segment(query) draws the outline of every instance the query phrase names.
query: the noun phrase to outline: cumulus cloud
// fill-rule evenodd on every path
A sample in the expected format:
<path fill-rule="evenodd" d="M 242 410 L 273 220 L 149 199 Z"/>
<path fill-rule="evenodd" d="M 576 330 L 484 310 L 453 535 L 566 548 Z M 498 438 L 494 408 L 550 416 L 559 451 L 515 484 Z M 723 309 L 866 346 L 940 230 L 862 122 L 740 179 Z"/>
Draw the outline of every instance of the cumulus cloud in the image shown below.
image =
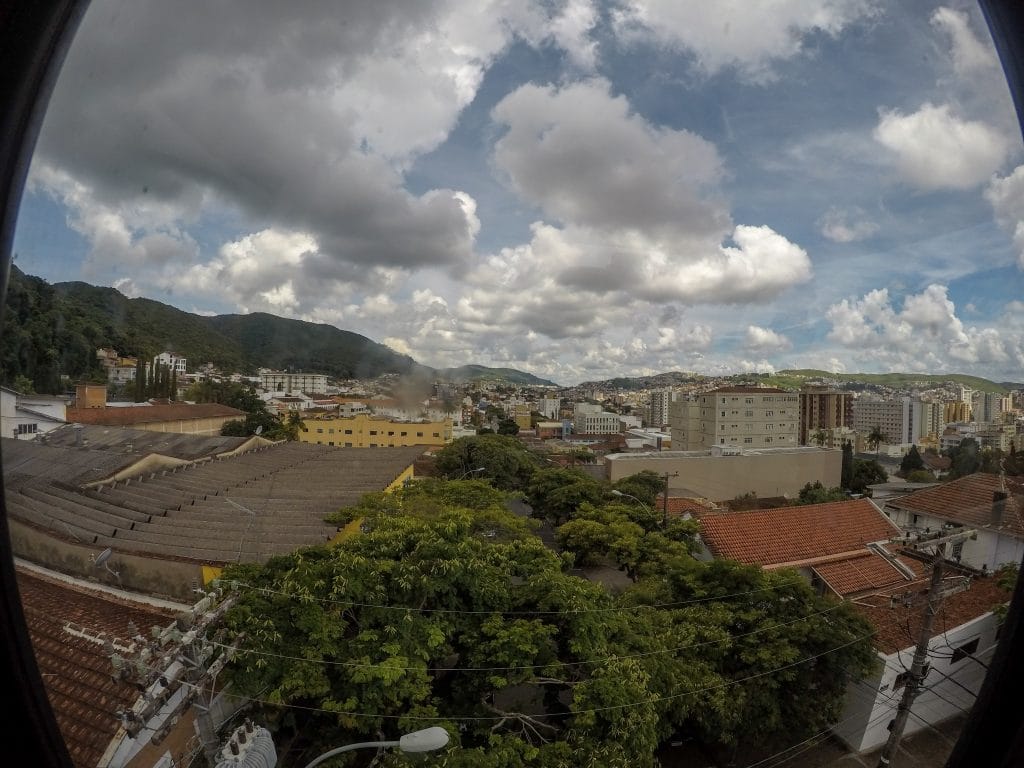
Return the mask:
<path fill-rule="evenodd" d="M 1011 235 L 1018 252 L 1018 264 L 1024 271 L 1024 165 L 1020 165 L 1012 173 L 1005 177 L 993 177 L 985 192 L 985 197 L 992 206 L 998 223 Z"/>
<path fill-rule="evenodd" d="M 894 370 L 954 370 L 965 364 L 990 366 L 995 370 L 1011 370 L 1024 364 L 1024 337 L 1007 331 L 1018 321 L 1010 305 L 1005 309 L 1009 320 L 988 326 L 966 327 L 960 319 L 944 285 L 932 284 L 920 293 L 905 296 L 901 307 L 897 307 L 886 289 L 877 289 L 856 300 L 843 300 L 829 308 L 825 316 L 831 324 L 829 339 L 858 352 L 854 355 L 860 360 L 883 364 Z"/>
<path fill-rule="evenodd" d="M 792 344 L 786 336 L 771 329 L 749 324 L 746 331 L 744 346 L 748 349 L 766 351 L 778 351 L 792 348 Z"/>
<path fill-rule="evenodd" d="M 892 153 L 898 173 L 903 180 L 922 190 L 969 189 L 983 183 L 1002 165 L 1011 147 L 1006 137 L 985 122 L 962 119 L 955 115 L 948 104 L 936 105 L 925 103 L 919 110 L 909 114 L 903 114 L 897 110 L 882 110 L 873 135 L 876 141 Z"/>
<path fill-rule="evenodd" d="M 954 68 L 957 74 L 962 76 L 971 74 L 981 70 L 998 70 L 999 63 L 992 46 L 982 42 L 974 33 L 970 26 L 968 14 L 946 7 L 939 7 L 931 17 L 932 25 L 949 36 L 952 48 Z"/>
<path fill-rule="evenodd" d="M 497 281 L 510 288 L 522 288 L 540 272 L 553 277 L 546 286 L 556 293 L 569 288 L 599 297 L 616 293 L 648 300 L 699 303 L 764 301 L 811 277 L 811 263 L 806 251 L 767 226 L 732 225 L 726 204 L 716 197 L 715 186 L 724 172 L 714 145 L 692 132 L 656 127 L 633 112 L 626 98 L 612 95 L 607 80 L 594 79 L 560 88 L 524 85 L 495 106 L 492 117 L 509 129 L 495 146 L 495 161 L 515 191 L 553 220 L 534 223 L 530 243 L 500 251 L 468 277 L 477 285 L 492 285 Z M 534 286 L 532 291 L 544 293 L 545 285 Z"/>
<path fill-rule="evenodd" d="M 675 0 L 627 0 L 614 16 L 619 35 L 627 39 L 639 37 L 653 39 L 664 45 L 681 48 L 692 52 L 699 66 L 709 75 L 729 66 L 751 80 L 765 80 L 773 77 L 772 64 L 776 61 L 793 57 L 801 53 L 807 38 L 815 33 L 836 36 L 851 23 L 876 14 L 874 3 L 867 0 L 786 0 L 716 4 L 713 13 L 701 3 L 679 2 Z"/>
<path fill-rule="evenodd" d="M 879 230 L 878 224 L 868 219 L 866 212 L 859 208 L 845 210 L 832 206 L 818 221 L 818 225 L 822 234 L 827 238 L 835 242 L 848 243 L 862 240 L 869 237 Z"/>

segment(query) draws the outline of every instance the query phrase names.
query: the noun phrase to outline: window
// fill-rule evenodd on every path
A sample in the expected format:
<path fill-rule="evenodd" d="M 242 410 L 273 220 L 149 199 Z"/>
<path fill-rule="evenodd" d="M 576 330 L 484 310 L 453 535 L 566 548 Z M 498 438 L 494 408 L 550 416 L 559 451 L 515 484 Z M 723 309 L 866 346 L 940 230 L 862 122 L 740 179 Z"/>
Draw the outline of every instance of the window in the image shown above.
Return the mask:
<path fill-rule="evenodd" d="M 721 417 L 725 417 L 726 416 L 726 412 L 727 411 L 723 410 L 721 412 Z"/>
<path fill-rule="evenodd" d="M 744 443 L 747 444 L 751 444 L 753 441 L 752 437 L 745 437 L 744 439 Z"/>
<path fill-rule="evenodd" d="M 318 434 L 322 434 L 324 433 L 324 429 L 321 427 L 316 430 Z"/>
<path fill-rule="evenodd" d="M 405 431 L 403 431 L 399 434 L 403 437 L 406 437 L 408 433 Z"/>
<path fill-rule="evenodd" d="M 744 414 L 747 417 L 753 417 L 754 413 L 753 410 L 746 410 Z"/>
<path fill-rule="evenodd" d="M 388 436 L 394 436 L 395 434 L 395 432 L 393 431 L 388 431 Z"/>
<path fill-rule="evenodd" d="M 440 437 L 440 433 L 436 432 L 435 432 L 431 435 L 435 438 L 439 438 Z"/>
<path fill-rule="evenodd" d="M 771 443 L 773 440 L 774 439 L 770 436 L 768 436 L 764 438 L 766 444 L 767 443 Z"/>
<path fill-rule="evenodd" d="M 377 434 L 377 430 L 370 430 L 369 433 L 372 436 L 376 436 Z"/>
<path fill-rule="evenodd" d="M 35 434 L 37 431 L 37 423 L 31 423 L 29 424 L 19 424 L 17 427 L 17 434 L 21 435 L 28 434 Z"/>
<path fill-rule="evenodd" d="M 422 432 L 417 432 L 416 435 L 418 437 L 423 437 L 424 433 Z"/>
<path fill-rule="evenodd" d="M 765 416 L 770 417 L 774 416 L 774 411 L 772 410 L 768 410 L 765 412 Z"/>
<path fill-rule="evenodd" d="M 754 401 L 753 398 L 745 398 L 745 403 L 748 404 L 753 404 Z"/>
<path fill-rule="evenodd" d="M 352 430 L 350 429 L 346 429 L 345 432 L 346 435 L 350 435 L 352 434 Z"/>
<path fill-rule="evenodd" d="M 955 664 L 964 659 L 974 655 L 978 649 L 980 637 L 974 639 L 956 648 L 953 652 L 950 663 Z"/>

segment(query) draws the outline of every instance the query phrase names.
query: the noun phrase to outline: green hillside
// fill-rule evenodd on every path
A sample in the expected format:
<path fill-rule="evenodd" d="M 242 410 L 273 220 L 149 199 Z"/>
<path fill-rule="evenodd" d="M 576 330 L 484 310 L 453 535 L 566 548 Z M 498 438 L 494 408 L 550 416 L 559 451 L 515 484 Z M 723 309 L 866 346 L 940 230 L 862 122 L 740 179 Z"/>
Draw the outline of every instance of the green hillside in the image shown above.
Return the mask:
<path fill-rule="evenodd" d="M 963 374 L 888 373 L 882 374 L 860 373 L 832 373 L 827 371 L 812 369 L 781 370 L 761 380 L 766 384 L 786 388 L 797 388 L 805 385 L 809 380 L 820 379 L 828 379 L 844 382 L 856 382 L 881 385 L 895 388 L 934 387 L 951 382 L 979 391 L 1004 393 L 1008 390 L 1002 385 L 984 378 Z"/>
<path fill-rule="evenodd" d="M 557 386 L 555 383 L 516 369 L 506 368 L 494 368 L 477 365 L 466 365 L 456 368 L 440 369 L 436 372 L 438 377 L 444 379 L 455 382 L 484 381 L 494 381 L 531 386 Z"/>

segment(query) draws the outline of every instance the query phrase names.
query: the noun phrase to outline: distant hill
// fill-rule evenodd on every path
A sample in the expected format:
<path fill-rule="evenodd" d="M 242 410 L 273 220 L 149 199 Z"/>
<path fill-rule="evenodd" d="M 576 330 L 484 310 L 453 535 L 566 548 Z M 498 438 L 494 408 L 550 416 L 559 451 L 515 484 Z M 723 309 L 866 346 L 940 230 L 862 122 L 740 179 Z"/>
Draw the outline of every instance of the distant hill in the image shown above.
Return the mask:
<path fill-rule="evenodd" d="M 963 374 L 890 373 L 881 374 L 859 373 L 836 373 L 813 369 L 780 370 L 764 379 L 764 383 L 776 386 L 794 388 L 802 386 L 810 380 L 831 380 L 847 383 L 856 382 L 879 385 L 902 389 L 937 387 L 951 382 L 976 390 L 1006 394 L 1006 386 L 984 378 Z"/>
<path fill-rule="evenodd" d="M 576 385 L 577 388 L 596 389 L 607 389 L 612 390 L 616 389 L 637 390 L 670 387 L 688 384 L 707 378 L 697 374 L 679 371 L 672 371 L 649 376 L 631 377 L 619 377 L 598 381 L 586 382 Z"/>
<path fill-rule="evenodd" d="M 258 366 L 316 372 L 339 378 L 370 378 L 389 373 L 407 374 L 432 379 L 442 374 L 361 335 L 329 326 L 264 314 L 199 316 L 147 298 L 128 298 L 115 289 L 75 281 L 51 285 L 12 266 L 0 348 L 0 381 L 10 385 L 18 375 L 30 378 L 37 392 L 59 393 L 62 373 L 77 379 L 103 376 L 94 354 L 99 347 L 113 347 L 124 355 L 151 356 L 167 349 L 188 358 L 191 366 L 209 362 L 227 371 L 254 372 Z M 466 379 L 486 379 L 538 385 L 551 384 L 521 371 L 469 366 L 447 370 L 454 375 L 464 372 Z"/>
<path fill-rule="evenodd" d="M 477 365 L 466 365 L 456 368 L 438 369 L 436 373 L 438 378 L 454 382 L 493 381 L 530 386 L 544 386 L 557 387 L 556 383 L 516 369 L 506 368 L 494 368 Z"/>

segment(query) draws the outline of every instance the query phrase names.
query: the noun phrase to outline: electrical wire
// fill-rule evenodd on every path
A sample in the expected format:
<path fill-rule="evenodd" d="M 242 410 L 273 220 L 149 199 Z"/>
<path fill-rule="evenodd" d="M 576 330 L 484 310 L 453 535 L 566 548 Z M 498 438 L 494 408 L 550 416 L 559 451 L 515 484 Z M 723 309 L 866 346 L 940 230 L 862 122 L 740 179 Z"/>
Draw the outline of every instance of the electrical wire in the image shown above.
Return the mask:
<path fill-rule="evenodd" d="M 835 611 L 843 605 L 839 604 L 820 611 L 805 615 L 789 621 L 780 623 L 739 634 L 731 634 L 721 639 L 711 640 L 640 653 L 615 655 L 592 659 L 568 662 L 562 661 L 553 661 L 546 664 L 539 664 L 497 667 L 429 667 L 430 672 L 495 672 L 546 669 L 553 667 L 572 667 L 604 663 L 614 660 L 636 659 L 675 653 L 684 650 L 722 643 L 771 631 Z M 239 649 L 236 653 L 304 662 L 311 662 L 328 666 L 359 668 L 384 668 L 397 671 L 418 671 L 427 669 L 427 665 L 408 667 L 398 667 L 382 662 L 368 663 L 337 661 L 325 659 L 314 659 L 249 649 Z M 228 644 L 210 643 L 216 647 L 229 648 Z"/>

